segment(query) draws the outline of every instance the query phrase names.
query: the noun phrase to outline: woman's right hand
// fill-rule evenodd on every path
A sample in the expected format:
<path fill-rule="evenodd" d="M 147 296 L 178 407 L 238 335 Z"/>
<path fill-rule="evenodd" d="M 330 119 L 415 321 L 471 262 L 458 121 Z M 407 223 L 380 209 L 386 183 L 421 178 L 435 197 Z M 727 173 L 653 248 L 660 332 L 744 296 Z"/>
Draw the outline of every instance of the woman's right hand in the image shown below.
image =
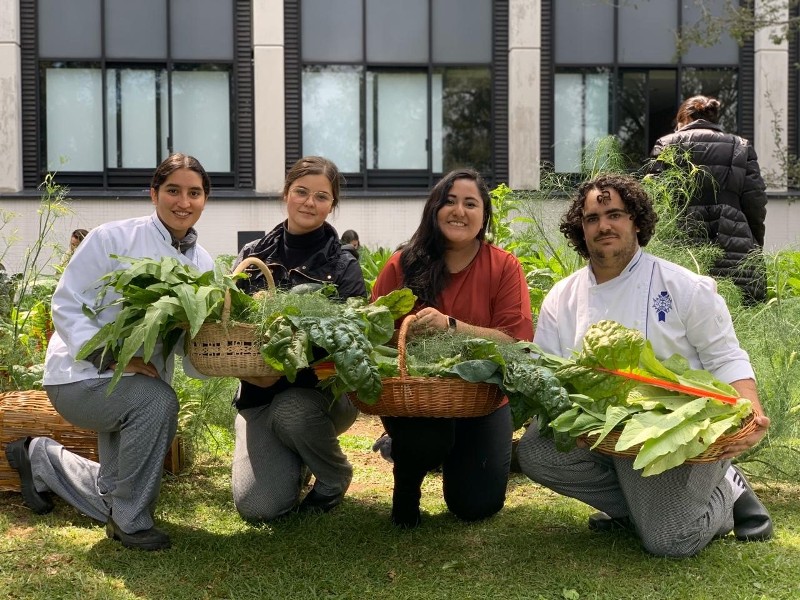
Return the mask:
<path fill-rule="evenodd" d="M 280 375 L 276 376 L 262 376 L 256 377 L 242 378 L 242 380 L 252 385 L 262 388 L 266 388 L 271 386 L 275 384 L 281 377 Z"/>
<path fill-rule="evenodd" d="M 159 378 L 159 373 L 155 366 L 150 363 L 145 363 L 141 357 L 135 356 L 127 364 L 124 369 L 124 373 L 133 373 L 145 375 L 150 377 Z M 117 363 L 111 363 L 108 368 L 110 370 L 116 369 Z"/>

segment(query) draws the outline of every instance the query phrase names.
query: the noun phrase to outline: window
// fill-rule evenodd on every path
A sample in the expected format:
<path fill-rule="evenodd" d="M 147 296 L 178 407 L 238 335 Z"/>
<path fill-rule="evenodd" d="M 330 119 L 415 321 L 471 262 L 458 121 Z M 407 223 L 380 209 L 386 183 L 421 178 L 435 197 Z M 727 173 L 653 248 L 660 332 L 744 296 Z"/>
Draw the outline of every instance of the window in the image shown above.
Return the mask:
<path fill-rule="evenodd" d="M 637 168 L 649 155 L 650 150 L 657 139 L 673 130 L 675 113 L 683 99 L 701 93 L 719 98 L 723 107 L 721 125 L 728 131 L 738 131 L 739 91 L 739 48 L 730 37 L 709 48 L 691 48 L 681 56 L 677 56 L 673 33 L 681 23 L 695 23 L 699 17 L 699 9 L 694 3 L 677 0 L 641 0 L 635 3 L 587 2 L 583 0 L 560 0 L 552 3 L 554 36 L 553 49 L 555 64 L 553 88 L 554 137 L 550 142 L 555 171 L 565 173 L 580 173 L 586 152 L 592 153 L 593 142 L 610 134 L 615 134 L 630 168 Z M 725 0 L 707 0 L 704 4 L 713 11 L 721 11 Z"/>
<path fill-rule="evenodd" d="M 320 154 L 333 160 L 346 175 L 349 187 L 428 187 L 435 176 L 458 166 L 473 166 L 490 179 L 496 169 L 493 163 L 492 4 L 491 0 L 411 0 L 402 3 L 391 0 L 344 0 L 334 3 L 323 0 L 301 0 L 300 54 L 301 66 L 301 154 Z"/>
<path fill-rule="evenodd" d="M 196 156 L 209 172 L 231 176 L 234 162 L 232 88 L 234 65 L 234 0 L 74 0 L 68 3 L 57 0 L 39 0 L 37 14 L 40 149 L 42 170 L 59 170 L 61 180 L 70 184 L 106 186 L 140 185 L 165 156 L 176 150 Z"/>

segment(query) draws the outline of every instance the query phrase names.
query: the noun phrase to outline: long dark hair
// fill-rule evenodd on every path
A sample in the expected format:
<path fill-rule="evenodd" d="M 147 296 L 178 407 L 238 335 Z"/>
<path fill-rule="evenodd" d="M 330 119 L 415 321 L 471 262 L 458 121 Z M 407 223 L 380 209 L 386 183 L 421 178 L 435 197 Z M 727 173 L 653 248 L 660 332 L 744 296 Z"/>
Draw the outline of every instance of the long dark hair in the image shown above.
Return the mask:
<path fill-rule="evenodd" d="M 404 285 L 412 290 L 421 302 L 430 306 L 435 306 L 439 295 L 449 283 L 449 274 L 444 260 L 445 246 L 445 239 L 439 227 L 437 217 L 439 210 L 444 206 L 454 182 L 459 179 L 468 179 L 475 182 L 483 203 L 483 225 L 475 238 L 482 242 L 485 238 L 486 232 L 491 229 L 492 206 L 487 186 L 478 172 L 472 169 L 466 168 L 449 172 L 433 187 L 424 206 L 420 224 L 407 245 L 402 249 L 401 264 L 404 275 Z"/>

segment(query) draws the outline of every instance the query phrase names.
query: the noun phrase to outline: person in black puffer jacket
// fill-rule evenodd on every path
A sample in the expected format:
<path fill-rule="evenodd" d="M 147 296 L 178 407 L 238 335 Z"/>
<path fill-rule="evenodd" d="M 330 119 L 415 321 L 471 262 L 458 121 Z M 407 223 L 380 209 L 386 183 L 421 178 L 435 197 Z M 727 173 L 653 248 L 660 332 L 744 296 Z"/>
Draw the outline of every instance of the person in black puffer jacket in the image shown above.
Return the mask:
<path fill-rule="evenodd" d="M 271 521 L 294 510 L 302 512 L 327 512 L 341 503 L 352 477 L 352 468 L 340 446 L 338 437 L 354 423 L 358 412 L 345 393 L 336 399 L 316 387 L 318 380 L 312 368 L 300 370 L 292 383 L 284 376 L 251 378 L 241 381 L 234 403 L 239 412 L 235 420 L 235 443 L 232 473 L 233 502 L 241 516 L 248 521 Z M 339 299 L 366 297 L 366 287 L 358 261 L 352 254 L 342 249 L 338 233 L 325 219 L 338 206 L 341 177 L 336 166 L 327 159 L 311 156 L 300 159 L 287 173 L 282 198 L 288 217 L 262 238 L 245 245 L 237 258 L 236 265 L 249 257 L 260 258 L 268 267 L 278 288 L 289 289 L 302 285 L 320 286 L 334 283 Z M 238 285 L 250 295 L 267 287 L 262 271 L 249 269 L 250 278 L 239 280 Z M 301 493 L 311 473 L 315 478 L 314 486 L 298 505 Z"/>
<path fill-rule="evenodd" d="M 656 159 L 653 168 L 660 171 L 658 157 L 669 146 L 677 146 L 688 151 L 690 163 L 701 168 L 702 178 L 695 197 L 690 200 L 686 213 L 690 235 L 700 243 L 709 241 L 721 247 L 724 253 L 711 268 L 710 275 L 731 278 L 742 291 L 744 303 L 751 304 L 762 301 L 766 298 L 766 275 L 763 259 L 760 255 L 764 242 L 767 197 L 755 150 L 748 140 L 724 131 L 718 123 L 720 114 L 720 102 L 715 98 L 699 95 L 685 100 L 681 105 L 676 116 L 676 131 L 657 140 L 650 156 Z"/>

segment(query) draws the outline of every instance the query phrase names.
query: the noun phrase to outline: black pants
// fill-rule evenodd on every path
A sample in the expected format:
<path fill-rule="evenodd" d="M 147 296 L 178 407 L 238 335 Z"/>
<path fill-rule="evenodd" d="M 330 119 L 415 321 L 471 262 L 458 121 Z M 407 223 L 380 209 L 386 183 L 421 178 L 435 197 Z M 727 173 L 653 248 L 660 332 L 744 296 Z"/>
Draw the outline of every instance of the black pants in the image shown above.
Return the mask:
<path fill-rule="evenodd" d="M 443 493 L 448 509 L 461 519 L 470 521 L 485 518 L 499 511 L 504 504 L 511 460 L 512 424 L 509 405 L 507 404 L 489 415 L 476 418 L 428 418 L 382 417 L 383 424 L 392 441 L 394 484 L 393 503 L 418 506 L 421 485 L 426 473 L 441 466 L 443 475 Z"/>

